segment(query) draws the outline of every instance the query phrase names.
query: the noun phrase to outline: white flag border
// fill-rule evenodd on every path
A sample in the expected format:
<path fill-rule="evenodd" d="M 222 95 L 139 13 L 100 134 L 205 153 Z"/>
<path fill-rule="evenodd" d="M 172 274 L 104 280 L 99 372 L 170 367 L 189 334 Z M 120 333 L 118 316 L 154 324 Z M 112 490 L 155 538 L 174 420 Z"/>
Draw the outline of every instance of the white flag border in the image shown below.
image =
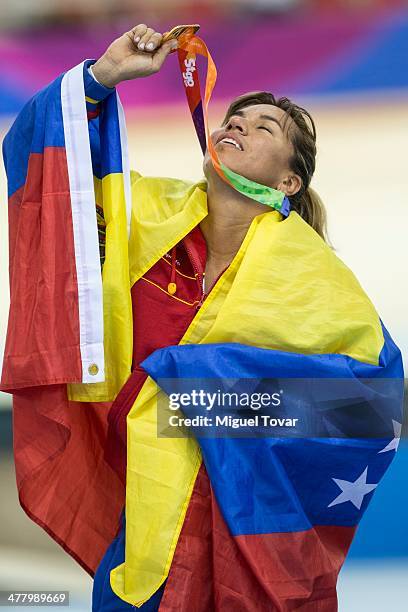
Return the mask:
<path fill-rule="evenodd" d="M 90 143 L 83 77 L 84 61 L 64 74 L 61 83 L 61 100 L 66 152 L 70 189 L 78 290 L 78 301 L 80 336 L 80 348 L 82 368 L 82 383 L 96 383 L 105 382 L 103 306 L 103 293 L 95 199 Z"/>

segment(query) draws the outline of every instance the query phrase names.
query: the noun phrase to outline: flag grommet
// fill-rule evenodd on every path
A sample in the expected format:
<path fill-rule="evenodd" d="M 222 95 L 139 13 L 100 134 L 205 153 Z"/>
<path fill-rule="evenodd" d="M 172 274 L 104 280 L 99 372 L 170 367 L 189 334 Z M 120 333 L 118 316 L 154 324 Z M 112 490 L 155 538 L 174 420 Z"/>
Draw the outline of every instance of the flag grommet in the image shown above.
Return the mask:
<path fill-rule="evenodd" d="M 88 373 L 93 376 L 99 373 L 99 367 L 94 363 L 88 367 Z"/>

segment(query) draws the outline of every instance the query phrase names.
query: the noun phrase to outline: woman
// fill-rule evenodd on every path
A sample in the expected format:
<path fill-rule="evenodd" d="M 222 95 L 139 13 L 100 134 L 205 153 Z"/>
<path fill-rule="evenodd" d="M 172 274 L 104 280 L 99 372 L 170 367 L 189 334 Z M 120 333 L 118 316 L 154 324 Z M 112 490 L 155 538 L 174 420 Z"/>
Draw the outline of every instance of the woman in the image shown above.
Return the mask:
<path fill-rule="evenodd" d="M 211 290 L 216 280 L 229 265 L 237 252 L 254 217 L 265 212 L 266 207 L 236 192 L 223 182 L 215 171 L 207 151 L 202 165 L 208 182 L 207 196 L 209 213 L 197 227 L 173 249 L 173 260 L 180 263 L 177 273 L 178 296 L 182 295 L 184 302 L 174 300 L 170 294 L 164 302 L 159 289 L 150 284 L 162 276 L 169 277 L 168 266 L 170 259 L 159 262 L 134 287 L 132 295 L 136 313 L 134 332 L 134 362 L 136 366 L 155 349 L 178 343 L 200 305 Z M 317 196 L 308 188 L 315 169 L 316 145 L 316 134 L 313 121 L 307 112 L 286 99 L 276 101 L 271 94 L 261 92 L 242 96 L 231 104 L 221 127 L 212 133 L 212 138 L 221 159 L 231 169 L 252 179 L 285 192 L 291 199 L 292 205 L 322 237 L 325 232 L 325 212 Z M 160 69 L 171 50 L 176 47 L 173 40 L 162 45 L 162 35 L 142 23 L 112 43 L 105 53 L 90 69 L 98 82 L 108 88 L 113 88 L 124 80 L 149 76 Z M 110 590 L 108 573 L 120 560 L 111 553 L 123 543 L 123 529 L 120 537 L 108 551 L 96 575 L 96 586 L 94 592 L 94 610 L 131 608 L 116 598 Z M 117 399 L 111 414 L 119 411 L 125 389 Z M 125 415 L 122 410 L 121 419 L 122 439 L 125 440 Z M 139 390 L 145 376 L 140 372 L 141 381 L 134 387 Z M 229 143 L 228 138 L 233 139 L 239 146 Z M 179 323 L 174 330 L 174 319 Z M 101 592 L 104 588 L 110 595 Z"/>
<path fill-rule="evenodd" d="M 203 165 L 206 180 L 208 214 L 168 253 L 134 284 L 132 291 L 135 321 L 134 370 L 131 377 L 117 398 L 111 410 L 111 423 L 115 422 L 116 432 L 111 430 L 111 440 L 119 431 L 124 447 L 126 438 L 124 418 L 135 400 L 145 378 L 144 370 L 138 366 L 155 349 L 179 343 L 196 313 L 236 256 L 254 219 L 268 211 L 266 206 L 248 198 L 230 187 L 217 175 L 207 150 Z M 293 552 L 289 564 L 307 563 L 304 556 L 309 554 L 319 568 L 320 579 L 311 571 L 300 578 L 292 573 L 293 584 L 286 590 L 278 586 L 281 580 L 289 580 L 282 572 L 273 587 L 262 576 L 251 587 L 242 564 L 233 553 L 231 559 L 237 562 L 235 596 L 222 590 L 227 568 L 220 569 L 214 550 L 208 542 L 208 532 L 204 537 L 197 524 L 219 533 L 221 521 L 216 512 L 212 519 L 208 519 L 209 508 L 217 504 L 210 488 L 205 468 L 201 466 L 175 553 L 169 580 L 154 593 L 141 609 L 187 610 L 288 610 L 292 609 L 333 610 L 336 606 L 335 586 L 336 578 L 352 534 L 341 534 L 346 539 L 337 550 L 338 556 L 331 569 L 322 570 L 324 553 L 319 551 L 320 560 L 316 562 L 316 543 L 303 552 Z M 316 133 L 313 121 L 309 113 L 286 98 L 276 99 L 268 92 L 256 92 L 240 96 L 230 104 L 221 127 L 210 134 L 220 160 L 231 170 L 252 180 L 284 192 L 291 202 L 291 211 L 296 211 L 322 239 L 326 239 L 326 217 L 322 203 L 310 187 L 316 160 Z M 172 42 L 162 44 L 162 35 L 142 24 L 115 41 L 91 69 L 96 79 L 110 89 L 123 80 L 148 76 L 159 70 L 172 47 Z M 94 592 L 94 610 L 113 610 L 130 609 L 130 605 L 117 597 L 112 590 L 111 583 L 117 587 L 120 581 L 109 579 L 110 572 L 125 561 L 125 528 L 123 523 L 120 534 L 109 548 L 96 574 Z M 204 541 L 199 552 L 190 552 L 199 533 Z M 260 553 L 258 559 L 252 558 L 252 571 L 257 573 L 257 563 L 266 562 Z M 330 537 L 321 532 L 320 537 L 330 547 Z M 279 575 L 279 570 L 272 565 L 271 569 Z M 234 340 L 243 341 L 238 333 Z M 299 543 L 292 542 L 293 551 Z M 208 588 L 197 586 L 205 582 Z"/>
<path fill-rule="evenodd" d="M 71 490 L 64 488 L 67 504 L 61 505 L 61 488 L 50 487 L 43 519 L 25 503 L 26 510 L 91 573 L 102 556 L 94 579 L 93 610 L 102 612 L 139 607 L 144 610 L 209 611 L 301 610 L 331 611 L 337 608 L 336 580 L 358 522 L 377 483 L 392 459 L 383 442 L 350 434 L 349 417 L 342 442 L 330 440 L 330 434 L 342 427 L 319 429 L 321 438 L 304 433 L 304 439 L 270 437 L 244 440 L 226 436 L 214 440 L 160 438 L 157 427 L 156 379 L 223 378 L 253 379 L 318 378 L 401 377 L 400 355 L 356 279 L 325 242 L 325 213 L 319 198 L 310 188 L 316 158 L 316 131 L 309 113 L 285 98 L 277 100 L 266 91 L 242 95 L 231 103 L 221 127 L 210 135 L 221 162 L 236 174 L 279 191 L 289 198 L 292 212 L 286 219 L 278 212 L 243 195 L 219 178 L 207 151 L 203 166 L 206 180 L 193 185 L 176 179 L 156 179 L 133 174 L 132 188 L 133 202 L 130 273 L 133 314 L 133 361 L 131 374 L 112 405 L 67 403 L 61 390 L 56 421 L 76 420 L 63 454 L 52 456 L 86 456 L 93 465 Z M 116 85 L 124 80 L 145 77 L 158 71 L 175 44 L 142 23 L 113 42 L 98 62 L 85 63 L 84 81 L 91 137 Z M 115 532 L 119 510 L 124 506 L 123 482 L 126 482 L 126 508 L 118 534 L 106 549 L 107 535 Z M 308 410 L 300 389 L 288 409 Z M 57 509 L 67 517 L 62 530 L 50 526 Z M 357 411 L 373 398 L 361 400 L 361 384 L 353 396 Z M 15 403 L 17 419 L 28 412 L 22 399 Z M 60 474 L 61 466 L 53 464 L 48 474 Z M 109 407 L 107 434 L 103 415 Z M 70 473 L 73 480 L 72 461 L 64 461 Z M 100 210 L 100 228 L 103 235 L 103 214 Z"/>

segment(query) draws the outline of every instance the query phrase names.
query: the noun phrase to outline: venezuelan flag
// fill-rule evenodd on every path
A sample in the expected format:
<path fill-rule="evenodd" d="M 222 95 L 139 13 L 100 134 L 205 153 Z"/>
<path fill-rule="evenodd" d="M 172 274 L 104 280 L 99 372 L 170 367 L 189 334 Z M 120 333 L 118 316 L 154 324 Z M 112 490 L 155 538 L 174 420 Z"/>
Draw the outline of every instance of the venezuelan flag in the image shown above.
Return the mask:
<path fill-rule="evenodd" d="M 4 139 L 3 150 L 9 193 L 10 310 L 0 390 L 13 393 L 14 448 L 19 498 L 24 510 L 92 574 L 115 533 L 124 500 L 123 485 L 104 460 L 104 454 L 109 406 L 130 374 L 132 354 L 132 312 L 130 290 L 128 246 L 131 211 L 130 177 L 123 110 L 116 92 L 99 86 L 88 73 L 88 60 L 62 75 L 28 101 Z"/>
<path fill-rule="evenodd" d="M 293 211 L 285 220 L 277 210 L 256 216 L 233 262 L 217 282 L 188 329 L 180 345 L 155 352 L 142 364 L 150 376 L 141 390 L 127 418 L 128 438 L 125 551 L 123 562 L 111 571 L 111 588 L 123 600 L 138 607 L 151 600 L 166 581 L 160 610 L 246 609 L 252 611 L 255 600 L 260 609 L 292 610 L 301 606 L 315 610 L 335 610 L 337 577 L 360 518 L 393 456 L 394 427 L 401 423 L 403 373 L 400 354 L 356 278 L 321 238 Z M 263 438 L 159 437 L 158 413 L 159 385 L 168 393 L 175 388 L 164 383 L 172 378 L 181 389 L 185 380 L 247 379 L 258 381 L 264 378 L 346 381 L 337 387 L 323 413 L 319 396 L 307 405 L 299 387 L 287 406 L 304 416 L 320 410 L 322 427 L 314 437 L 307 428 L 301 437 Z M 172 217 L 183 234 L 192 214 L 190 199 Z M 148 231 L 151 210 L 144 211 L 141 197 L 136 224 Z M 159 225 L 168 212 L 156 201 L 155 222 Z M 384 387 L 376 391 L 367 381 L 384 380 Z M 205 201 L 196 210 L 197 219 L 205 212 Z M 142 192 L 145 181 L 135 183 Z"/>
<path fill-rule="evenodd" d="M 71 399 L 112 400 L 129 375 L 131 359 L 131 307 L 129 287 L 127 238 L 130 230 L 130 179 L 123 111 L 115 91 L 105 100 L 103 117 L 89 135 L 84 82 L 92 81 L 84 62 L 62 75 L 31 99 L 22 111 L 4 140 L 3 151 L 8 181 L 9 207 L 11 305 L 1 384 L 3 390 L 57 383 L 94 383 L 91 394 L 83 387 L 70 387 Z M 101 275 L 99 242 L 96 209 L 97 204 L 103 211 L 106 227 L 106 258 Z"/>
<path fill-rule="evenodd" d="M 121 561 L 111 573 L 111 587 L 120 598 L 137 607 L 162 595 L 161 610 L 253 609 L 253 600 L 266 609 L 334 610 L 336 599 L 335 582 L 355 529 L 396 449 L 402 402 L 386 386 L 381 394 L 368 388 L 365 379 L 402 380 L 401 356 L 356 278 L 318 235 L 293 211 L 286 219 L 276 210 L 255 217 L 234 260 L 205 300 L 178 347 L 163 349 L 143 362 L 149 376 L 127 418 L 128 442 L 125 550 Z M 205 184 L 133 175 L 130 185 L 123 114 L 116 92 L 107 92 L 102 113 L 88 126 L 87 117 L 98 105 L 98 91 L 91 95 L 86 62 L 58 78 L 29 102 L 6 137 L 4 149 L 9 188 L 11 306 L 1 388 L 14 394 L 15 453 L 20 500 L 25 510 L 92 574 L 115 534 L 124 500 L 123 485 L 104 461 L 109 406 L 130 373 L 132 330 L 130 287 L 163 255 L 204 218 L 208 212 Z M 324 413 L 327 436 L 294 438 L 162 438 L 158 436 L 158 400 L 163 379 L 193 379 L 340 379 L 362 384 L 358 395 L 335 397 L 335 408 Z M 366 417 L 380 413 L 383 430 Z M 98 234 L 98 220 L 104 243 L 101 252 Z M 295 395 L 288 407 L 300 404 Z"/>
<path fill-rule="evenodd" d="M 208 609 L 210 589 L 219 610 L 295 610 L 307 605 L 310 609 L 331 611 L 337 608 L 336 583 L 338 574 L 359 523 L 375 490 L 394 457 L 402 422 L 403 375 L 399 351 L 384 328 L 384 344 L 377 367 L 338 354 L 306 355 L 263 349 L 236 344 L 192 345 L 173 347 L 156 352 L 143 363 L 149 374 L 170 392 L 179 386 L 184 393 L 199 381 L 204 389 L 206 381 L 275 379 L 284 392 L 293 387 L 284 398 L 286 415 L 299 416 L 300 424 L 294 433 L 269 433 L 269 437 L 256 438 L 249 428 L 244 438 L 221 427 L 210 436 L 203 428 L 198 441 L 209 482 L 207 512 L 190 510 L 185 520 L 170 570 L 161 609 L 186 609 L 182 594 L 188 592 L 189 606 L 196 611 Z M 308 385 L 318 383 L 313 402 L 307 400 Z M 197 416 L 197 409 L 187 405 L 183 407 L 184 415 L 192 417 Z M 207 555 L 209 542 L 201 534 L 211 531 L 211 556 Z M 227 411 L 237 417 L 248 416 L 248 410 Z M 316 435 L 305 431 L 311 420 Z M 319 432 L 315 422 L 320 420 L 323 427 Z"/>

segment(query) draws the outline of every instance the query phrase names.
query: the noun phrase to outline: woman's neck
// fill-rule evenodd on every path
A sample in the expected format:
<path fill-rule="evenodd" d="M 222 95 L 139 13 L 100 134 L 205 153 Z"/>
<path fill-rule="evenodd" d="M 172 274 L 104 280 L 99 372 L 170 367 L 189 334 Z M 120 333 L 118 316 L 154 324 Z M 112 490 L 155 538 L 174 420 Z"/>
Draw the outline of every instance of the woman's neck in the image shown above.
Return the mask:
<path fill-rule="evenodd" d="M 225 183 L 217 176 L 213 180 L 209 180 L 207 188 L 208 214 L 199 225 L 207 242 L 207 256 L 213 262 L 225 267 L 230 264 L 242 243 L 254 217 L 268 211 L 267 207 L 241 194 Z"/>

